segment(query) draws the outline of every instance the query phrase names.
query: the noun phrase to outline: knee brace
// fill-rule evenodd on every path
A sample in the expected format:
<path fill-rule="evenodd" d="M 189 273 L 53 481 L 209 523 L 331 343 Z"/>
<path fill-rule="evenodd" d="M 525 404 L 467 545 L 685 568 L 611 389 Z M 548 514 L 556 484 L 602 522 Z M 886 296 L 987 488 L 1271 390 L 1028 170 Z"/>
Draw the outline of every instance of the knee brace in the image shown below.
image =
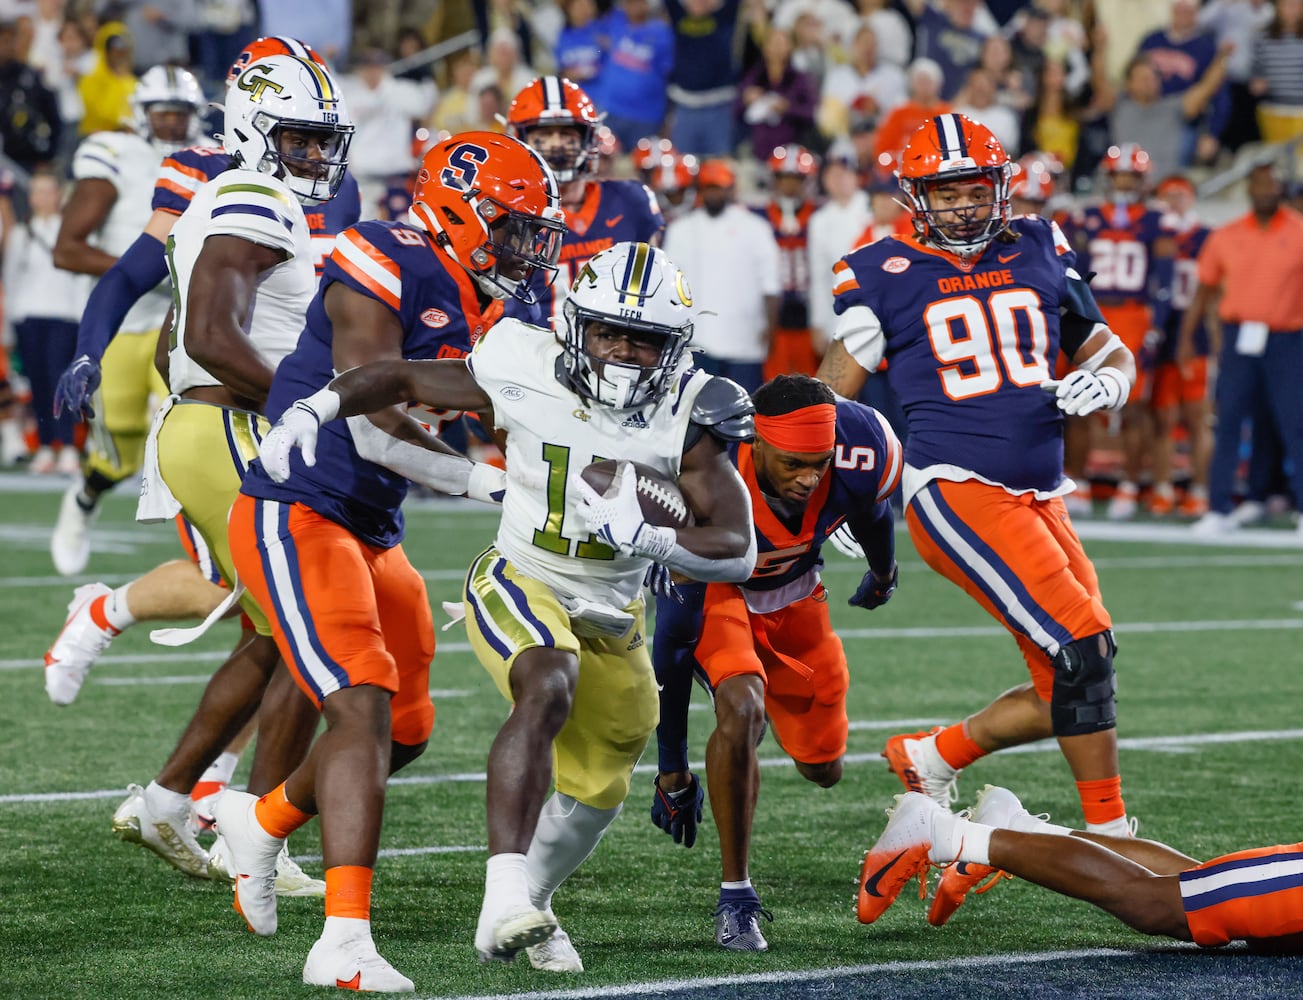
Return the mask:
<path fill-rule="evenodd" d="M 1112 632 L 1108 630 L 1062 646 L 1051 662 L 1055 672 L 1050 706 L 1053 732 L 1057 736 L 1085 735 L 1114 728 L 1116 724 L 1115 694 L 1116 686 L 1113 658 L 1117 648 Z"/>

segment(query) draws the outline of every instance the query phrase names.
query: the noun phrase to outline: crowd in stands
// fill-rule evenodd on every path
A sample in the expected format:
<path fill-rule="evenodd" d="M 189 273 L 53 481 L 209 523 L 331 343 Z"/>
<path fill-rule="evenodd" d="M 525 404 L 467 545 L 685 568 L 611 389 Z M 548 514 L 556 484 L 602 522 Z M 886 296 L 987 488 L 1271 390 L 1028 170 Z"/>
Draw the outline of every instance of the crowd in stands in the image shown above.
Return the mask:
<path fill-rule="evenodd" d="M 364 217 L 402 217 L 412 170 L 423 148 L 441 135 L 471 129 L 499 130 L 513 96 L 540 73 L 559 73 L 580 84 L 604 113 L 606 168 L 629 174 L 632 154 L 670 216 L 693 209 L 700 165 L 722 159 L 743 201 L 765 202 L 775 150 L 798 145 L 812 157 L 798 201 L 810 203 L 800 221 L 777 195 L 770 199 L 777 247 L 798 230 L 810 249 L 801 251 L 802 322 L 819 350 L 831 324 L 829 264 L 858 241 L 909 230 L 892 173 L 908 136 L 928 117 L 954 109 L 988 125 L 1015 159 L 1034 152 L 1036 164 L 1054 164 L 1054 207 L 1066 218 L 1071 197 L 1095 192 L 1108 149 L 1138 143 L 1149 155 L 1146 183 L 1228 166 L 1237 150 L 1258 143 L 1283 143 L 1303 135 L 1303 0 L 799 0 L 328 0 L 0 0 L 0 148 L 7 186 L 0 208 L 8 248 L 24 247 L 22 268 L 6 259 L 5 280 L 62 281 L 36 260 L 51 224 L 28 191 L 34 177 L 45 187 L 64 178 L 78 140 L 92 132 L 128 127 L 130 95 L 141 72 L 162 61 L 191 68 L 213 100 L 220 100 L 231 60 L 252 38 L 273 33 L 307 40 L 338 72 L 357 130 L 350 167 L 362 190 Z M 0 394 L 4 461 L 33 451 L 15 438 L 12 405 Z M 5 345 L 20 354 L 20 368 L 56 364 L 54 355 L 30 360 L 7 314 Z M 766 264 L 765 294 L 787 296 L 794 281 L 789 262 L 775 278 Z M 58 447 L 71 432 L 42 417 L 40 444 Z M 11 290 L 7 313 L 27 308 Z M 421 54 L 452 39 L 433 62 Z M 469 31 L 480 44 L 456 44 Z M 65 326 L 70 316 L 40 317 Z M 51 471 L 43 451 L 38 470 Z"/>

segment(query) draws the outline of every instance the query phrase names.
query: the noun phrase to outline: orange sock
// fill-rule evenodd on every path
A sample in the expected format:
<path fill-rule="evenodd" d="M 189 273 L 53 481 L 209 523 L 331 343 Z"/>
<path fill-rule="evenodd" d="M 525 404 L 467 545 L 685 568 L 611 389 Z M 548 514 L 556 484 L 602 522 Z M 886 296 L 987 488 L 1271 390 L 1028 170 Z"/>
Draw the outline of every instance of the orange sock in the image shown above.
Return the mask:
<path fill-rule="evenodd" d="M 326 869 L 325 876 L 326 885 L 325 916 L 369 920 L 373 869 L 367 867 L 344 865 Z"/>
<path fill-rule="evenodd" d="M 292 804 L 286 796 L 284 782 L 257 800 L 255 806 L 255 817 L 266 832 L 274 837 L 283 838 L 307 823 L 312 818 L 312 814 L 307 813 Z"/>
<path fill-rule="evenodd" d="M 975 743 L 968 734 L 967 720 L 944 728 L 936 737 L 936 749 L 943 760 L 954 769 L 961 770 L 989 753 Z"/>
<path fill-rule="evenodd" d="M 1122 818 L 1126 813 L 1124 802 L 1121 793 L 1121 780 L 1119 775 L 1110 778 L 1076 782 L 1086 823 L 1100 825 Z"/>

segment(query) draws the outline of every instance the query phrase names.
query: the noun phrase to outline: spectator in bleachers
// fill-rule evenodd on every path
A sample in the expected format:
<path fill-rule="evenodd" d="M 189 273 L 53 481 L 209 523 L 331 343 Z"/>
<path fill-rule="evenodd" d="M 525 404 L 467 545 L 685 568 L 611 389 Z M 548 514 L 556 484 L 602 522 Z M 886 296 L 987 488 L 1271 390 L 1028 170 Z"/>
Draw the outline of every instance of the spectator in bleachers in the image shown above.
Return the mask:
<path fill-rule="evenodd" d="M 1134 0 L 1089 0 L 1089 17 L 1085 19 L 1085 26 L 1090 29 L 1090 47 L 1102 60 L 1101 73 L 1111 84 L 1121 84 L 1142 39 L 1151 32 L 1164 26 L 1168 21 L 1169 2 L 1138 2 Z"/>
<path fill-rule="evenodd" d="M 1141 143 L 1150 155 L 1151 175 L 1161 177 L 1178 172 L 1184 164 L 1183 156 L 1186 123 L 1199 119 L 1223 83 L 1229 51 L 1222 49 L 1197 83 L 1181 93 L 1164 96 L 1161 89 L 1161 79 L 1150 52 L 1137 53 L 1127 70 L 1124 88 L 1120 93 L 1106 82 L 1096 90 L 1102 106 L 1109 112 L 1113 144 Z M 1215 145 L 1217 140 L 1203 132 L 1198 139 L 1200 146 L 1208 139 Z"/>
<path fill-rule="evenodd" d="M 565 26 L 559 36 L 555 53 L 557 74 L 581 86 L 598 108 L 605 106 L 601 79 L 607 56 L 606 47 L 606 30 L 602 22 L 598 20 L 598 9 L 595 0 L 569 0 L 564 4 Z"/>
<path fill-rule="evenodd" d="M 57 176 L 48 171 L 37 171 L 31 179 L 28 197 L 31 217 L 8 234 L 4 264 L 5 323 L 13 328 L 18 355 L 30 387 L 37 429 L 38 447 L 29 466 L 31 472 L 76 474 L 80 466 L 80 455 L 74 444 L 75 417 L 67 409 L 58 419 L 54 415 L 54 388 L 61 373 L 73 358 L 78 325 L 88 289 L 80 276 L 54 267 L 52 250 L 61 222 L 62 190 Z"/>
<path fill-rule="evenodd" d="M 37 0 L 30 20 L 31 39 L 24 58 L 27 63 L 41 72 L 46 83 L 51 89 L 55 89 L 46 73 L 47 67 L 60 62 L 59 32 L 64 20 L 65 0 Z"/>
<path fill-rule="evenodd" d="M 477 120 L 471 125 L 471 130 L 480 130 L 499 133 L 507 131 L 503 121 L 508 109 L 506 98 L 496 83 L 492 83 L 478 90 L 474 97 Z"/>
<path fill-rule="evenodd" d="M 1024 119 L 1023 129 L 1028 145 L 1055 154 L 1067 170 L 1072 170 L 1077 154 L 1081 121 L 1084 106 L 1081 100 L 1070 93 L 1067 87 L 1067 75 L 1064 61 L 1057 59 L 1047 59 L 1043 65 L 1036 98 Z"/>
<path fill-rule="evenodd" d="M 919 58 L 910 64 L 907 74 L 908 100 L 891 111 L 880 124 L 876 138 L 876 152 L 878 157 L 889 157 L 893 164 L 915 131 L 929 118 L 949 112 L 951 104 L 942 98 L 943 71 L 940 65 L 931 59 Z"/>
<path fill-rule="evenodd" d="M 674 34 L 674 60 L 668 81 L 667 94 L 672 106 L 670 136 L 677 151 L 698 156 L 726 155 L 732 151 L 734 143 L 733 107 L 737 96 L 738 68 L 734 48 L 740 0 L 666 0 L 666 8 Z"/>
<path fill-rule="evenodd" d="M 800 11 L 790 31 L 793 42 L 792 64 L 798 70 L 809 75 L 820 88 L 829 65 L 828 51 L 830 35 L 816 10 L 812 6 Z M 839 1 L 836 6 L 845 7 Z"/>
<path fill-rule="evenodd" d="M 856 239 L 870 223 L 872 218 L 868 195 L 860 188 L 857 157 L 853 144 L 844 139 L 832 144 L 825 159 L 822 181 L 827 200 L 810 218 L 808 227 L 809 295 L 809 315 L 812 343 L 821 356 L 828 344 L 835 320 L 833 312 L 833 265 L 854 247 Z"/>
<path fill-rule="evenodd" d="M 956 96 L 953 110 L 987 126 L 1011 157 L 1016 157 L 1021 148 L 1021 134 L 1019 114 L 1011 108 L 997 101 L 997 82 L 993 73 L 977 65 L 970 71 L 963 87 Z"/>
<path fill-rule="evenodd" d="M 43 83 L 39 72 L 21 60 L 18 55 L 18 25 L 12 21 L 0 23 L 0 143 L 6 156 L 27 171 L 53 159 L 59 147 L 61 124 L 56 97 Z"/>
<path fill-rule="evenodd" d="M 608 36 L 607 62 L 602 74 L 600 92 L 605 104 L 597 106 L 608 113 L 605 122 L 624 149 L 633 149 L 640 138 L 659 133 L 665 117 L 667 84 L 674 60 L 674 34 L 667 22 L 653 15 L 650 0 L 620 0 L 604 20 L 604 29 Z"/>
<path fill-rule="evenodd" d="M 503 95 L 516 94 L 531 82 L 537 75 L 531 66 L 522 60 L 520 39 L 515 31 L 506 27 L 498 27 L 490 34 L 487 47 L 487 63 L 475 72 L 470 81 L 469 90 L 473 98 L 478 97 L 480 91 L 491 84 L 497 87 L 500 103 Z"/>
<path fill-rule="evenodd" d="M 260 16 L 258 35 L 278 35 L 307 41 L 327 62 L 332 72 L 337 72 L 349 64 L 352 35 L 353 0 L 257 0 Z"/>
<path fill-rule="evenodd" d="M 878 119 L 906 101 L 908 96 L 905 74 L 899 67 L 880 58 L 880 47 L 874 29 L 867 23 L 862 22 L 851 44 L 851 60 L 848 64 L 833 66 L 825 76 L 822 88 L 819 121 L 821 130 L 828 136 L 848 136 L 852 117 L 866 117 Z"/>
<path fill-rule="evenodd" d="M 471 81 L 479 67 L 480 59 L 478 51 L 472 48 L 458 53 L 449 59 L 450 86 L 442 92 L 428 121 L 428 127 L 432 133 L 446 132 L 452 134 L 476 128 L 480 118 L 478 101 L 471 91 Z"/>
<path fill-rule="evenodd" d="M 743 77 L 738 102 L 738 115 L 749 132 L 749 138 L 754 155 L 760 161 L 766 160 L 773 149 L 791 143 L 804 143 L 813 129 L 818 100 L 818 89 L 812 77 L 795 69 L 791 62 L 792 42 L 787 32 L 771 27 L 764 39 L 761 61 Z"/>
<path fill-rule="evenodd" d="M 1227 83 L 1230 105 L 1228 120 L 1220 135 L 1222 146 L 1233 151 L 1260 138 L 1256 115 L 1257 98 L 1250 89 L 1256 42 L 1274 18 L 1274 7 L 1270 0 L 1211 0 L 1198 13 L 1199 24 L 1212 31 L 1218 45 L 1230 42 L 1233 46 L 1227 68 Z"/>
<path fill-rule="evenodd" d="M 256 38 L 258 13 L 255 0 L 195 0 L 197 11 L 190 33 L 190 44 L 196 63 L 195 70 L 200 76 L 209 93 L 216 94 L 223 90 L 226 75 L 244 47 Z"/>
<path fill-rule="evenodd" d="M 1258 120 L 1263 139 L 1268 142 L 1284 142 L 1303 133 L 1303 0 L 1276 0 L 1274 18 L 1254 47 L 1252 91 L 1259 99 Z"/>
<path fill-rule="evenodd" d="M 820 33 L 825 35 L 828 40 L 845 38 L 853 34 L 857 21 L 855 10 L 844 0 L 777 0 L 772 19 L 773 27 L 786 31 L 793 36 L 797 43 L 797 49 L 802 48 L 799 26 L 804 19 L 808 25 L 812 20 L 818 24 Z M 814 72 L 804 66 L 797 66 L 805 71 Z"/>
<path fill-rule="evenodd" d="M 1138 52 L 1148 54 L 1161 79 L 1161 93 L 1164 97 L 1183 94 L 1199 82 L 1217 58 L 1218 44 L 1212 33 L 1198 23 L 1198 0 L 1172 0 L 1170 23 L 1146 35 L 1138 47 Z M 1197 122 L 1191 121 L 1186 124 L 1181 164 L 1212 162 L 1220 148 L 1219 137 L 1228 120 L 1230 100 L 1224 77 Z"/>
<path fill-rule="evenodd" d="M 936 8 L 922 0 L 907 0 L 907 4 L 914 16 L 914 56 L 933 60 L 942 70 L 941 96 L 951 101 L 963 85 L 969 71 L 978 64 L 984 39 L 990 32 L 981 29 L 977 23 L 980 0 L 942 0 Z"/>
<path fill-rule="evenodd" d="M 1200 533 L 1215 533 L 1231 529 L 1232 493 L 1244 421 L 1251 416 L 1254 400 L 1265 399 L 1291 465 L 1293 491 L 1297 502 L 1303 503 L 1303 396 L 1298 387 L 1303 365 L 1303 216 L 1284 206 L 1284 180 L 1277 165 L 1270 163 L 1257 166 L 1247 177 L 1251 212 L 1213 231 L 1198 255 L 1198 287 L 1180 326 L 1176 363 L 1187 366 L 1194 355 L 1194 330 L 1215 303 L 1222 330 L 1215 394 L 1217 418 L 1209 480 L 1209 513 L 1194 526 Z"/>
<path fill-rule="evenodd" d="M 416 165 L 412 141 L 416 123 L 430 114 L 438 94 L 433 81 L 419 83 L 395 78 L 388 70 L 389 56 L 382 49 L 370 48 L 358 53 L 354 72 L 342 78 L 340 88 L 347 97 L 349 111 L 356 126 L 349 156 L 349 170 L 357 180 L 361 194 L 363 219 L 376 218 L 385 190 L 397 183 L 400 187 Z"/>
<path fill-rule="evenodd" d="M 427 48 L 426 38 L 418 28 L 408 26 L 399 29 L 394 50 L 396 62 L 410 58 L 420 53 Z M 430 62 L 400 70 L 391 74 L 397 79 L 419 84 L 434 84 L 433 68 Z"/>
<path fill-rule="evenodd" d="M 154 65 L 169 63 L 184 66 L 189 64 L 189 30 L 198 25 L 198 13 L 194 0 L 117 0 L 121 20 L 125 23 L 133 41 L 134 70 L 140 73 Z"/>
<path fill-rule="evenodd" d="M 110 21 L 101 25 L 95 35 L 93 46 L 96 59 L 94 67 L 80 79 L 77 89 L 85 111 L 77 131 L 84 137 L 95 132 L 119 130 L 131 120 L 130 98 L 134 92 L 137 80 L 132 70 L 133 60 L 132 39 L 122 22 Z"/>
<path fill-rule="evenodd" d="M 671 223 L 666 232 L 664 250 L 691 278 L 694 303 L 699 310 L 695 324 L 693 342 L 698 365 L 710 373 L 731 378 L 750 392 L 761 385 L 763 364 L 768 354 L 777 319 L 780 290 L 779 251 L 766 221 L 735 201 L 736 172 L 728 162 L 716 159 L 701 164 L 697 180 L 702 205 Z"/>
<path fill-rule="evenodd" d="M 894 8 L 888 0 L 856 0 L 860 17 L 859 23 L 855 24 L 850 33 L 858 30 L 859 24 L 867 23 L 873 29 L 877 39 L 880 58 L 885 62 L 904 69 L 911 60 L 913 49 L 913 33 L 908 21 L 900 11 Z M 851 40 L 848 36 L 843 43 L 849 48 Z"/>
<path fill-rule="evenodd" d="M 979 67 L 992 74 L 996 90 L 996 100 L 1000 104 L 1011 109 L 1020 116 L 1030 107 L 1035 94 L 1035 81 L 1039 78 L 1015 62 L 1010 42 L 1003 35 L 994 34 L 987 37 L 983 44 Z"/>

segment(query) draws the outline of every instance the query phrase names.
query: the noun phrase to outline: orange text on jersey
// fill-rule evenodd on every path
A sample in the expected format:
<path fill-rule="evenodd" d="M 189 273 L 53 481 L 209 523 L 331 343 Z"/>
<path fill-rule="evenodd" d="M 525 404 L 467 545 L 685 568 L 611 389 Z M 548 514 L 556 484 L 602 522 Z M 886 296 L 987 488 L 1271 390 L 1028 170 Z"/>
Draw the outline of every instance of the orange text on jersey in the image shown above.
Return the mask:
<path fill-rule="evenodd" d="M 609 238 L 595 239 L 569 244 L 563 244 L 560 254 L 560 260 L 565 261 L 577 259 L 587 260 L 601 251 L 614 245 L 614 241 Z"/>
<path fill-rule="evenodd" d="M 937 282 L 939 291 L 944 294 L 963 291 L 969 291 L 1015 284 L 1015 280 L 1010 269 L 1000 269 L 974 274 L 940 278 Z"/>

